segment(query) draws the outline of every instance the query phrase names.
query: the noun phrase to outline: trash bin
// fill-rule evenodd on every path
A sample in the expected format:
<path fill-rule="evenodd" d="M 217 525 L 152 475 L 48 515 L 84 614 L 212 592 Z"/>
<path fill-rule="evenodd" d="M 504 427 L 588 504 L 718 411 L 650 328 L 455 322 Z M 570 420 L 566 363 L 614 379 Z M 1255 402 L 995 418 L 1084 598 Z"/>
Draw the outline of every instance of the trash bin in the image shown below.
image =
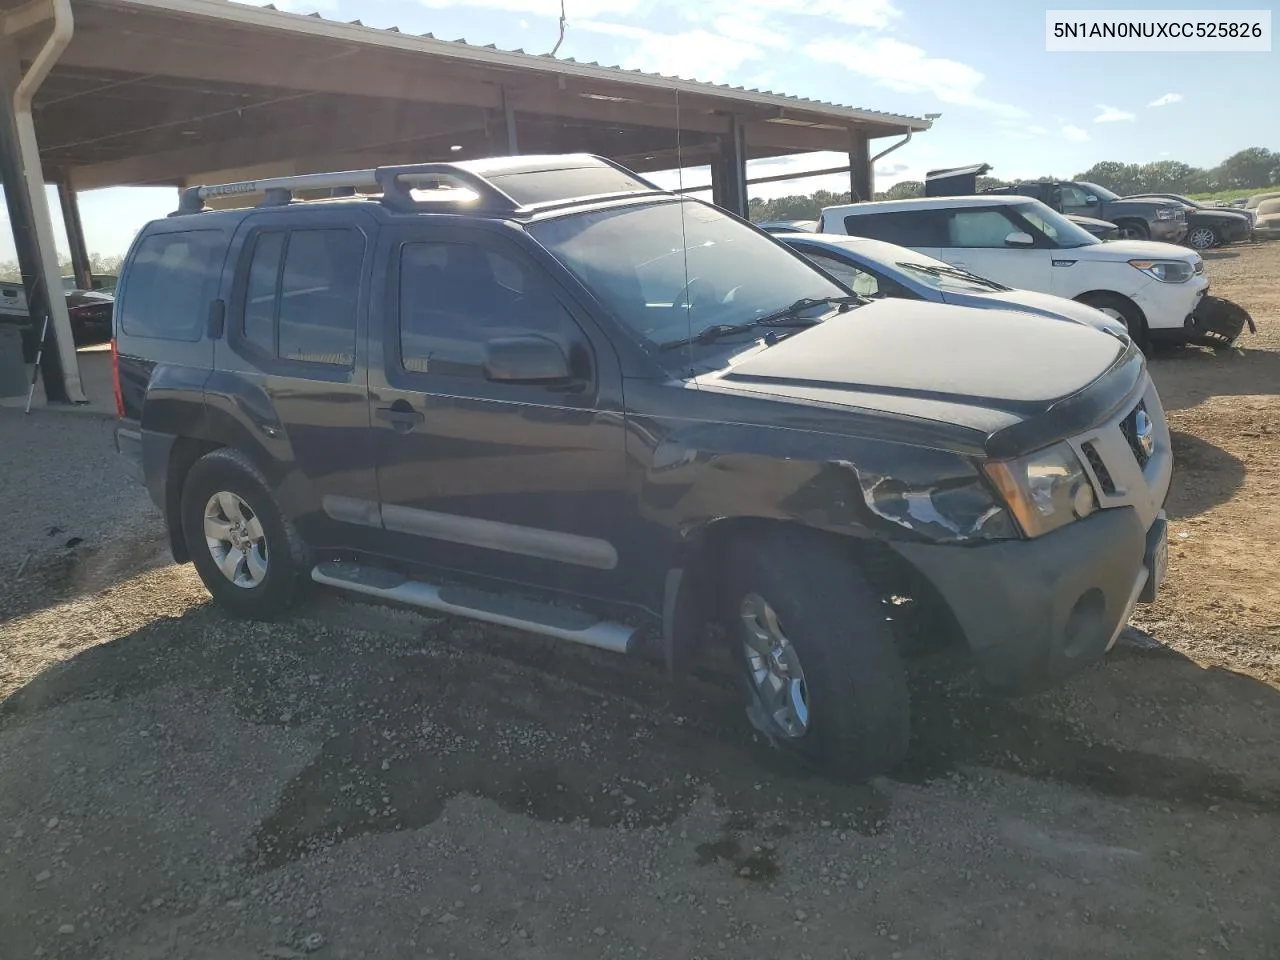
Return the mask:
<path fill-rule="evenodd" d="M 16 325 L 0 323 L 0 398 L 23 396 L 28 390 L 28 374 L 23 355 L 22 330 Z"/>

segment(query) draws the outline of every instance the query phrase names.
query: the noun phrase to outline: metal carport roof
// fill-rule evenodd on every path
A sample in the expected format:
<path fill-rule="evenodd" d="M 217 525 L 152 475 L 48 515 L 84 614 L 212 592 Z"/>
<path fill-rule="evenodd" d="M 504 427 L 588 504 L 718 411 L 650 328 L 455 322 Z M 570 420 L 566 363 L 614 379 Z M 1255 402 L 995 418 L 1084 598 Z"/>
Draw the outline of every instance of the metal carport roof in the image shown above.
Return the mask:
<path fill-rule="evenodd" d="M 41 74 L 31 111 L 40 164 L 27 155 L 26 173 L 77 190 L 123 185 L 182 185 L 214 179 L 233 179 L 508 153 L 590 152 L 617 159 L 641 172 L 711 163 L 721 204 L 746 210 L 745 160 L 815 151 L 849 153 L 858 195 L 870 193 L 869 140 L 929 129 L 930 121 L 756 90 L 699 82 L 450 40 L 215 0 L 0 0 L 0 58 L 18 59 L 23 75 Z M 64 345 L 58 306 L 52 309 L 63 363 L 75 364 Z M 65 45 L 51 41 L 53 24 L 70 35 Z M 29 189 L 36 222 L 43 203 Z M 22 132 L 24 109 L 16 103 L 16 127 Z"/>

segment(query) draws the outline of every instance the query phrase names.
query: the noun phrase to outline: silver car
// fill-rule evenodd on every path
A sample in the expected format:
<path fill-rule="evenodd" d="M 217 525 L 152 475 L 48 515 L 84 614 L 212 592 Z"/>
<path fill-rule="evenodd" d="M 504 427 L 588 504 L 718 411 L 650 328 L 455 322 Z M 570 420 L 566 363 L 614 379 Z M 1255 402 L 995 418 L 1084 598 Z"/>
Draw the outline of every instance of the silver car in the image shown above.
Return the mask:
<path fill-rule="evenodd" d="M 1010 288 L 905 247 L 872 239 L 850 236 L 798 233 L 779 233 L 776 238 L 801 253 L 826 273 L 856 294 L 871 297 L 899 297 L 974 307 L 1013 310 L 1082 323 L 1124 337 L 1128 335 L 1123 323 L 1094 308 L 1072 300 L 1044 293 Z"/>

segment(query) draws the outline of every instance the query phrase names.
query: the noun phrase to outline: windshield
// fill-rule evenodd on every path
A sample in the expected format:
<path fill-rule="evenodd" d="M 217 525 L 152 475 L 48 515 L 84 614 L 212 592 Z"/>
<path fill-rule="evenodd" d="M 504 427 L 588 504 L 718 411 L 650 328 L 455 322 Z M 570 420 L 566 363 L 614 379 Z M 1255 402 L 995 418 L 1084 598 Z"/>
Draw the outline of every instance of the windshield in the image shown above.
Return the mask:
<path fill-rule="evenodd" d="M 584 212 L 538 223 L 529 228 L 532 235 L 587 286 L 604 305 L 651 346 L 694 336 L 713 326 L 745 323 L 773 314 L 804 298 L 841 298 L 847 293 L 818 271 L 774 241 L 712 207 L 691 199 Z M 828 307 L 818 304 L 808 313 L 818 316 Z"/>
<path fill-rule="evenodd" d="M 914 280 L 937 290 L 944 291 L 989 293 L 1011 289 L 996 282 L 983 278 L 942 262 L 930 260 L 926 262 L 908 261 L 897 261 L 896 266 L 911 275 Z"/>
<path fill-rule="evenodd" d="M 1115 193 L 1092 182 L 1079 182 L 1079 185 L 1085 189 L 1087 193 L 1091 194 L 1104 201 L 1114 201 L 1121 198 Z"/>
<path fill-rule="evenodd" d="M 1101 241 L 1086 230 L 1039 201 L 1031 201 L 1027 203 L 1014 205 L 1014 210 L 1059 247 L 1072 248 L 1097 244 Z"/>

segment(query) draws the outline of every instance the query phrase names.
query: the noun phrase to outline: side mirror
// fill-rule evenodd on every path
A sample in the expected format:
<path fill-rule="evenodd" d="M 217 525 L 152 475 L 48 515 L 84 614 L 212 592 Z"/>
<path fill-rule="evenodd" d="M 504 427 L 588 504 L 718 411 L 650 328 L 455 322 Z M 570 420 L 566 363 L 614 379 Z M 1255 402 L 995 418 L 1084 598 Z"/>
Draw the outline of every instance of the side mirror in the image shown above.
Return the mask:
<path fill-rule="evenodd" d="M 1092 205 L 1096 205 L 1099 201 L 1097 196 L 1091 195 L 1087 195 L 1085 198 L 1087 204 Z"/>
<path fill-rule="evenodd" d="M 485 344 L 484 373 L 489 381 L 519 384 L 570 385 L 574 380 L 568 358 L 560 345 L 549 338 L 537 335 L 521 335 L 491 339 Z"/>
<path fill-rule="evenodd" d="M 1035 242 L 1033 237 L 1028 233 L 1021 231 L 1017 231 L 1009 234 L 1006 238 L 1004 242 L 1006 246 L 1015 247 L 1026 247 L 1033 246 Z"/>

